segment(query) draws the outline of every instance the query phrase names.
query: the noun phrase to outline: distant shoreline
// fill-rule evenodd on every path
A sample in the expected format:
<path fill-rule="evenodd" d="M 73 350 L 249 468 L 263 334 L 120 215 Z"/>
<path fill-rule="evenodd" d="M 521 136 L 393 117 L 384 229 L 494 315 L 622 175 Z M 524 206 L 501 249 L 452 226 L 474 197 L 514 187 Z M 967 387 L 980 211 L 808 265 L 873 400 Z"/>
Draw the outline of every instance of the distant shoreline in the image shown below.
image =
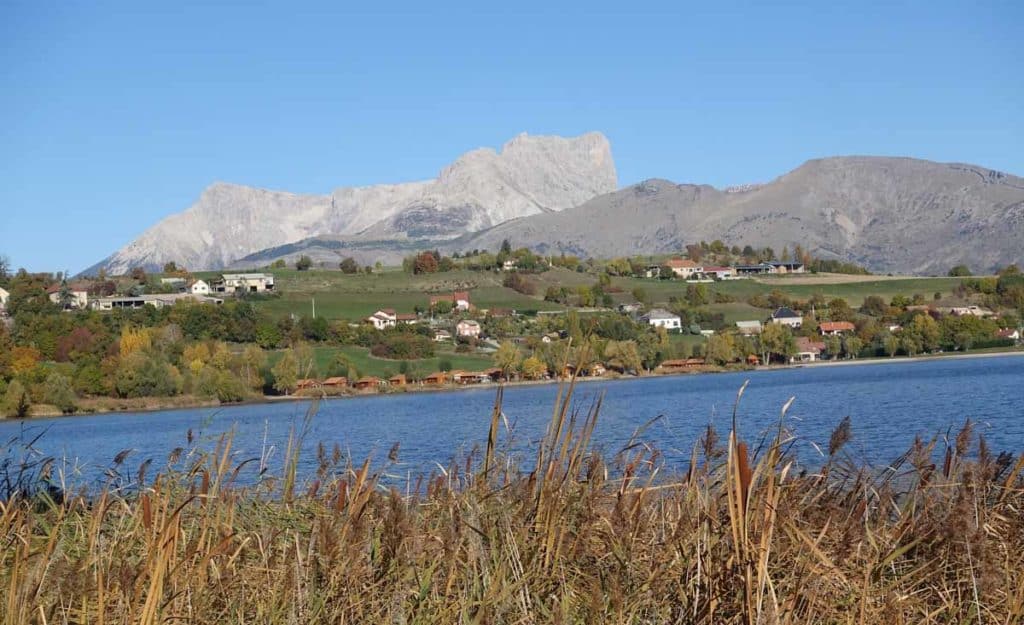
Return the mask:
<path fill-rule="evenodd" d="M 551 385 L 569 383 L 569 379 L 555 379 L 510 381 L 497 383 L 433 386 L 407 385 L 401 390 L 378 392 L 348 392 L 343 394 L 315 396 L 306 395 L 273 396 L 267 395 L 235 403 L 218 403 L 214 400 L 196 398 L 193 402 L 181 397 L 169 398 L 141 398 L 138 408 L 131 405 L 135 401 L 105 398 L 111 405 L 122 401 L 124 408 L 102 409 L 65 414 L 46 410 L 34 413 L 23 421 L 61 417 L 71 418 L 100 415 L 157 413 L 181 410 L 207 409 L 216 410 L 222 408 L 290 402 L 396 396 L 411 393 L 454 393 L 468 390 L 493 389 L 501 385 L 509 387 Z M 925 362 L 941 360 L 956 360 L 1024 356 L 1024 349 L 1016 348 L 1011 350 L 973 353 L 947 353 L 906 357 L 834 360 L 758 366 L 751 369 L 707 369 L 666 373 L 654 373 L 640 376 L 592 377 L 576 377 L 576 383 L 607 382 L 741 372 L 765 372 L 783 370 Z M 20 421 L 13 417 L 1 421 Z"/>

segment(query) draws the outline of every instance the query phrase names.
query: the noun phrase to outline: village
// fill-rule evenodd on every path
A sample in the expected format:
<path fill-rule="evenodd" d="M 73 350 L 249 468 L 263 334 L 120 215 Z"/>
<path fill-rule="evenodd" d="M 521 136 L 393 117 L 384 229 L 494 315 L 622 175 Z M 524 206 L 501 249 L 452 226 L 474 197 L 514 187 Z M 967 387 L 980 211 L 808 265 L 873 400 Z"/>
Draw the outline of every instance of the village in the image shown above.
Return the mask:
<path fill-rule="evenodd" d="M 853 294 L 873 283 L 893 294 L 888 298 L 863 294 L 853 307 L 846 299 L 808 290 L 807 280 L 835 280 L 798 249 L 799 260 L 771 260 L 772 252 L 732 253 L 716 244 L 689 247 L 687 253 L 647 262 L 634 258 L 584 262 L 563 256 L 545 258 L 508 246 L 493 257 L 481 251 L 450 258 L 428 251 L 409 259 L 402 270 L 379 268 L 353 272 L 276 265 L 254 272 L 192 274 L 170 263 L 163 273 L 69 279 L 22 273 L 9 277 L 0 289 L 0 315 L 11 342 L 7 381 L 20 381 L 35 403 L 46 404 L 46 380 L 63 378 L 80 401 L 91 396 L 205 395 L 231 402 L 263 397 L 323 396 L 465 387 L 478 385 L 679 374 L 960 352 L 972 349 L 1013 349 L 1020 344 L 1020 318 L 1014 303 L 1021 287 L 1015 267 L 996 277 L 908 279 L 914 286 L 941 288 L 929 302 L 922 294 L 895 292 L 901 282 L 870 281 L 872 276 L 847 275 L 830 289 Z M 172 369 L 171 384 L 136 384 L 126 367 L 153 366 Z M 146 358 L 125 347 L 129 337 L 154 346 L 164 334 L 175 338 L 164 349 L 144 348 Z M 18 324 L 33 328 L 28 342 Z M 758 262 L 722 263 L 761 256 Z"/>

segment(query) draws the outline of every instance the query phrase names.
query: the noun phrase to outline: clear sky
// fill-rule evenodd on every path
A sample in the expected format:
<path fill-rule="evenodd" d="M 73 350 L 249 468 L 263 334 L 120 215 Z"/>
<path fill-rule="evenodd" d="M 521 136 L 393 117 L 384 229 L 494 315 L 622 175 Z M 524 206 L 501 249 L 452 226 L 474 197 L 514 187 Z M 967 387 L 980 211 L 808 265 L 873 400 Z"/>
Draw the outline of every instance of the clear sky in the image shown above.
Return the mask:
<path fill-rule="evenodd" d="M 622 185 L 653 177 L 719 186 L 768 180 L 814 157 L 842 154 L 906 155 L 942 161 L 965 161 L 1024 176 L 1024 2 L 870 2 L 748 3 L 698 2 L 477 2 L 461 5 L 438 2 L 291 2 L 252 8 L 241 2 L 31 2 L 0 3 L 0 253 L 33 270 L 81 270 L 124 245 L 160 218 L 188 207 L 207 184 L 219 180 L 300 192 L 325 193 L 336 187 L 431 178 L 459 154 L 479 146 L 498 147 L 517 133 L 573 135 L 596 129 L 609 136 Z"/>

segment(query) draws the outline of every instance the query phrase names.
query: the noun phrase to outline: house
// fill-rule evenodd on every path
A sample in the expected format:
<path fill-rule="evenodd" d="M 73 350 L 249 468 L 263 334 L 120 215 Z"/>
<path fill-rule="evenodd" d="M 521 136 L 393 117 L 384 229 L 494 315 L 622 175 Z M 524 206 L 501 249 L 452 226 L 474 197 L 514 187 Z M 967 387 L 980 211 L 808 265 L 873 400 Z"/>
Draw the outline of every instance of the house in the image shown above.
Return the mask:
<path fill-rule="evenodd" d="M 456 333 L 459 337 L 474 338 L 480 337 L 481 329 L 480 324 L 474 320 L 461 320 L 456 326 Z"/>
<path fill-rule="evenodd" d="M 703 272 L 703 267 L 691 260 L 685 259 L 674 258 L 665 262 L 665 266 L 671 268 L 674 274 L 684 279 L 688 279 Z"/>
<path fill-rule="evenodd" d="M 348 386 L 348 382 L 347 377 L 340 376 L 336 377 L 332 377 L 326 378 L 322 383 L 323 388 L 345 388 Z"/>
<path fill-rule="evenodd" d="M 712 266 L 705 266 L 702 273 L 709 278 L 716 280 L 724 280 L 734 278 L 736 274 L 734 267 Z"/>
<path fill-rule="evenodd" d="M 72 309 L 85 309 L 89 306 L 88 284 L 80 282 L 67 283 L 68 297 L 68 301 L 65 308 Z M 50 286 L 47 291 L 50 301 L 56 304 L 61 304 L 61 295 L 62 285 L 58 284 Z"/>
<path fill-rule="evenodd" d="M 772 313 L 770 320 L 771 323 L 786 325 L 795 329 L 799 329 L 802 325 L 802 317 L 800 314 L 788 307 L 781 307 Z"/>
<path fill-rule="evenodd" d="M 205 281 L 200 279 L 192 282 L 189 288 L 190 292 L 195 295 L 209 295 L 211 292 L 211 286 Z"/>
<path fill-rule="evenodd" d="M 698 367 L 703 366 L 706 361 L 702 358 L 689 358 L 685 359 L 671 359 L 663 361 L 656 369 L 668 373 L 692 369 Z"/>
<path fill-rule="evenodd" d="M 10 292 L 0 287 L 0 311 L 5 311 L 10 297 Z"/>
<path fill-rule="evenodd" d="M 503 262 L 502 269 L 504 271 L 515 271 L 518 267 L 516 259 L 508 259 Z"/>
<path fill-rule="evenodd" d="M 217 280 L 213 282 L 213 290 L 218 293 L 230 294 L 241 293 L 253 293 L 272 292 L 274 288 L 274 278 L 273 274 L 255 273 L 245 274 L 224 274 Z"/>
<path fill-rule="evenodd" d="M 396 374 L 388 379 L 389 386 L 399 387 L 403 387 L 407 385 L 407 380 L 405 374 Z"/>
<path fill-rule="evenodd" d="M 640 321 L 655 327 L 664 328 L 668 330 L 677 330 L 681 329 L 681 318 L 677 315 L 671 313 L 663 309 L 653 309 L 640 317 Z"/>
<path fill-rule="evenodd" d="M 446 381 L 446 376 L 444 372 L 435 372 L 423 378 L 423 384 L 432 385 L 443 385 Z"/>
<path fill-rule="evenodd" d="M 775 267 L 769 263 L 760 263 L 752 265 L 738 265 L 734 268 L 737 276 L 777 273 Z"/>
<path fill-rule="evenodd" d="M 950 313 L 955 316 L 965 316 L 988 317 L 994 314 L 992 311 L 975 305 L 963 307 L 955 307 L 950 309 Z"/>
<path fill-rule="evenodd" d="M 607 372 L 606 368 L 602 364 L 598 363 L 594 363 L 584 372 L 591 377 L 600 377 L 604 376 Z"/>
<path fill-rule="evenodd" d="M 625 314 L 632 314 L 638 312 L 643 308 L 642 304 L 634 302 L 635 303 L 623 303 L 618 306 L 618 312 Z"/>
<path fill-rule="evenodd" d="M 644 272 L 644 277 L 649 278 L 656 278 L 660 277 L 661 270 L 661 266 L 657 264 L 650 264 L 645 267 Z"/>
<path fill-rule="evenodd" d="M 296 390 L 299 391 L 308 390 L 312 390 L 319 386 L 318 381 L 313 379 L 299 379 L 296 383 Z"/>
<path fill-rule="evenodd" d="M 436 342 L 442 342 L 451 341 L 452 337 L 451 333 L 446 330 L 440 329 L 435 331 L 433 339 Z"/>
<path fill-rule="evenodd" d="M 757 355 L 753 354 L 748 354 L 746 362 L 749 366 L 760 366 L 760 359 Z"/>
<path fill-rule="evenodd" d="M 762 331 L 763 326 L 760 320 L 749 320 L 747 321 L 737 321 L 736 324 L 740 334 L 746 336 L 759 335 Z"/>
<path fill-rule="evenodd" d="M 773 261 L 768 263 L 773 269 L 772 273 L 784 274 L 793 273 L 806 273 L 805 265 L 800 262 L 785 262 Z"/>
<path fill-rule="evenodd" d="M 560 339 L 560 335 L 556 332 L 551 332 L 542 336 L 541 341 L 542 343 L 549 344 Z"/>
<path fill-rule="evenodd" d="M 358 390 L 375 390 L 380 386 L 382 382 L 379 378 L 371 376 L 367 376 L 357 380 L 354 385 L 354 388 Z"/>
<path fill-rule="evenodd" d="M 821 354 L 826 348 L 823 342 L 814 341 L 810 338 L 801 336 L 795 338 L 796 350 L 796 354 L 789 360 L 792 362 L 813 362 L 821 359 Z"/>
<path fill-rule="evenodd" d="M 819 325 L 819 331 L 822 336 L 839 336 L 856 330 L 855 326 L 852 322 L 844 321 L 840 321 L 836 322 L 821 322 Z"/>
<path fill-rule="evenodd" d="M 469 291 L 456 291 L 449 295 L 443 295 L 431 296 L 429 302 L 431 309 L 438 303 L 442 301 L 447 301 L 452 303 L 454 310 L 463 311 L 468 311 L 471 307 Z"/>
<path fill-rule="evenodd" d="M 395 327 L 397 323 L 397 313 L 392 309 L 388 308 L 379 310 L 365 320 L 372 324 L 376 329 L 381 330 Z"/>
<path fill-rule="evenodd" d="M 996 337 L 1002 339 L 1010 339 L 1015 341 L 1019 341 L 1021 337 L 1020 331 L 1017 329 L 1001 329 L 996 332 Z"/>
<path fill-rule="evenodd" d="M 219 305 L 223 303 L 223 299 L 213 297 L 197 296 L 187 293 L 174 293 L 172 294 L 158 294 L 134 296 L 118 296 L 95 298 L 90 302 L 90 307 L 94 310 L 105 312 L 114 310 L 138 308 L 148 305 L 158 309 L 175 305 L 180 302 L 190 302 L 204 304 Z"/>
<path fill-rule="evenodd" d="M 414 313 L 402 313 L 396 315 L 396 324 L 412 325 L 418 323 L 418 316 Z"/>

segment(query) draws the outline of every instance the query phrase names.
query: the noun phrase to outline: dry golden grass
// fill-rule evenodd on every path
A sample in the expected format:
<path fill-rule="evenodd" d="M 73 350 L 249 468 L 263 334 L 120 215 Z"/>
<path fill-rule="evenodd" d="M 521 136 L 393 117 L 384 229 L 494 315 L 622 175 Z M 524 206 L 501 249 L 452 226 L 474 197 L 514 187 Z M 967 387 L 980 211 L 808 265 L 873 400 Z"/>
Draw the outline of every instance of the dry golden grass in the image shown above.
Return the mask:
<path fill-rule="evenodd" d="M 829 458 L 818 473 L 794 475 L 783 419 L 771 441 L 746 441 L 734 426 L 722 445 L 711 429 L 694 451 L 685 476 L 661 477 L 658 451 L 636 442 L 607 460 L 590 452 L 590 438 L 601 402 L 585 413 L 570 410 L 572 383 L 561 394 L 532 471 L 519 471 L 500 449 L 501 395 L 499 391 L 481 464 L 453 466 L 402 491 L 386 486 L 368 461 L 356 466 L 322 452 L 321 479 L 300 487 L 296 479 L 299 433 L 291 441 L 283 475 L 257 486 L 237 487 L 229 438 L 213 454 L 182 457 L 135 495 L 102 494 L 56 500 L 42 493 L 8 498 L 0 508 L 0 604 L 9 625 L 32 623 L 717 623 L 1024 623 L 1024 459 L 990 455 L 968 426 L 946 447 L 944 463 L 932 464 L 934 442 L 919 442 L 887 471 L 855 466 L 842 455 L 850 424 L 841 424 L 829 443 Z"/>

